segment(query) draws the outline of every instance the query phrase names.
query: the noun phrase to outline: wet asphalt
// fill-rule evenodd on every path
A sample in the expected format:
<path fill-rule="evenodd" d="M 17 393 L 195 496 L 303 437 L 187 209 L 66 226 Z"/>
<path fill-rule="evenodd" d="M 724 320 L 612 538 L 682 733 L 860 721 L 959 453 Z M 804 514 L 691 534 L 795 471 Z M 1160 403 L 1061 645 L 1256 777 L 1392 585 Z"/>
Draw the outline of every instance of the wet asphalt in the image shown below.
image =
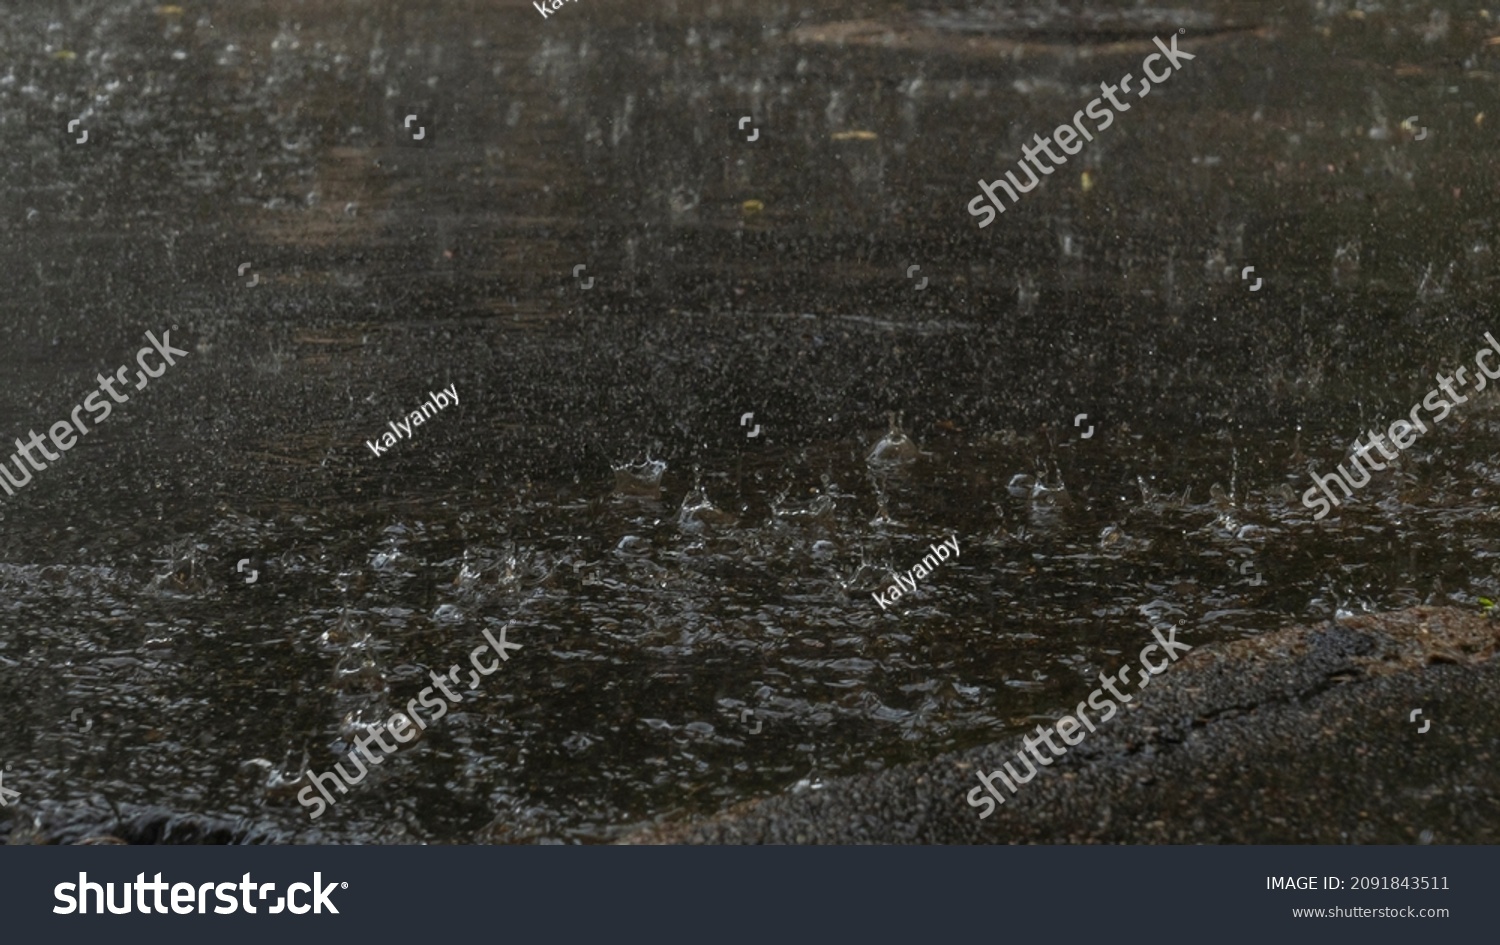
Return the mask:
<path fill-rule="evenodd" d="M 1497 627 L 1489 617 L 1451 609 L 1420 608 L 1317 626 L 1292 628 L 1169 661 L 1161 650 L 1148 656 L 1165 669 L 1146 688 L 1115 681 L 1130 702 L 1061 731 L 998 744 L 872 775 L 798 786 L 787 796 L 742 806 L 703 823 L 674 826 L 633 836 L 633 843 L 996 843 L 1351 844 L 1495 843 L 1500 787 L 1496 774 Z M 1007 785 L 1006 773 L 1019 773 L 1022 783 Z M 981 772 L 997 790 L 984 790 Z"/>

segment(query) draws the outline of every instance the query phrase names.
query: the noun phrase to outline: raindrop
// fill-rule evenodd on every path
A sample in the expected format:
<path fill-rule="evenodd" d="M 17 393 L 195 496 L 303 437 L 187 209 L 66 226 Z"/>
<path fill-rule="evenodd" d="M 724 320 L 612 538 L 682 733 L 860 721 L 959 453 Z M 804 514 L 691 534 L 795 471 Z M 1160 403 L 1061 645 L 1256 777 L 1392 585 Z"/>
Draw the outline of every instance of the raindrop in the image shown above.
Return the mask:
<path fill-rule="evenodd" d="M 888 413 L 888 432 L 872 448 L 867 455 L 866 460 L 872 466 L 891 466 L 910 462 L 918 456 L 919 452 L 916 446 L 900 427 L 896 413 Z"/>
<path fill-rule="evenodd" d="M 652 460 L 648 457 L 643 462 L 633 464 L 625 463 L 612 466 L 615 476 L 615 492 L 619 495 L 653 497 L 659 497 L 662 477 L 668 465 L 662 460 Z"/>

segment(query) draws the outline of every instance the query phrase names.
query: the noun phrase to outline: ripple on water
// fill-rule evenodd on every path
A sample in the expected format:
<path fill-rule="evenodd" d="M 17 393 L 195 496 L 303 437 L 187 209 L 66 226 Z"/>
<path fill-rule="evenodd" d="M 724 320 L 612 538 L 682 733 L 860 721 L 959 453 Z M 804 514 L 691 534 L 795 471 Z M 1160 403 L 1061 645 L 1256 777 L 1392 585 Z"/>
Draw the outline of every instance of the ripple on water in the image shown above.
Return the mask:
<path fill-rule="evenodd" d="M 1210 487 L 1229 478 L 1217 439 L 1170 444 L 1174 463 L 1141 470 L 1137 455 L 1090 460 L 1057 453 L 1044 437 L 994 436 L 922 461 L 924 475 L 880 479 L 851 440 L 733 477 L 706 471 L 711 488 L 663 489 L 662 501 L 615 501 L 610 469 L 599 470 L 596 502 L 550 502 L 538 486 L 494 502 L 353 528 L 339 508 L 255 526 L 233 546 L 285 549 L 285 592 L 229 592 L 209 566 L 229 549 L 198 538 L 147 553 L 159 564 L 138 574 L 102 563 L 0 564 L 9 635 L 0 640 L 0 706 L 29 734 L 20 752 L 51 763 L 15 777 L 41 798 L 85 792 L 107 777 L 123 804 L 162 795 L 305 832 L 305 811 L 280 788 L 329 766 L 430 683 L 429 671 L 465 662 L 484 626 L 501 627 L 524 648 L 391 765 L 344 796 L 315 826 L 323 837 L 598 839 L 663 809 L 704 809 L 797 782 L 925 757 L 1027 728 L 1085 697 L 1096 677 L 1139 649 L 1153 625 L 1175 625 L 1190 644 L 1277 627 L 1288 615 L 1379 608 L 1414 600 L 1500 595 L 1486 429 L 1475 423 L 1473 439 L 1366 492 L 1321 523 L 1282 494 L 1302 472 L 1243 474 L 1233 494 Z M 963 555 L 924 579 L 920 594 L 885 611 L 872 598 L 937 540 L 956 532 Z M 61 723 L 78 704 L 93 707 L 87 735 Z M 784 482 L 824 481 L 793 502 Z M 865 483 L 848 494 L 831 489 L 832 479 Z M 1410 476 L 1436 506 L 1416 506 Z M 171 748 L 146 753 L 118 749 L 128 743 Z M 1290 444 L 1269 443 L 1266 455 L 1290 455 Z M 1424 562 L 1447 562 L 1439 583 Z M 1240 567 L 1252 557 L 1262 586 Z"/>

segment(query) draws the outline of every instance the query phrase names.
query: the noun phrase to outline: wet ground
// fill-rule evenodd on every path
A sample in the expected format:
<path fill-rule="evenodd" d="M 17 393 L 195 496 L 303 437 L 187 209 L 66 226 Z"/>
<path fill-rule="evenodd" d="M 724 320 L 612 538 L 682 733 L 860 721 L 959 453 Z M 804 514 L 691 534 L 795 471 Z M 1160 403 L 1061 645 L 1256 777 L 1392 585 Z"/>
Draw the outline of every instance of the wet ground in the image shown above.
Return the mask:
<path fill-rule="evenodd" d="M 1297 498 L 1367 430 L 1403 416 L 1494 331 L 1498 22 L 1479 4 L 908 5 L 576 2 L 543 19 L 530 3 L 67 3 L 0 12 L 0 270 L 10 277 L 0 308 L 0 436 L 45 432 L 156 333 L 191 352 L 0 505 L 0 762 L 17 799 L 0 811 L 0 830 L 150 807 L 241 823 L 263 838 L 307 842 L 602 841 L 835 776 L 871 772 L 1012 736 L 1061 715 L 1166 620 L 1194 644 L 1231 641 L 1322 616 L 1495 597 L 1500 405 L 1488 390 L 1461 406 L 1346 506 L 1318 522 Z M 330 770 L 365 726 L 386 719 L 501 627 L 524 648 L 314 823 L 293 797 L 303 770 Z M 963 209 L 988 181 L 1176 31 L 1191 60 L 989 228 Z M 889 610 L 871 598 L 951 534 L 961 550 Z M 460 399 L 377 456 L 365 444 L 451 384 Z M 659 484 L 615 468 L 662 461 Z"/>
<path fill-rule="evenodd" d="M 635 843 L 851 843 L 1494 844 L 1500 837 L 1500 773 L 1493 750 L 1500 735 L 1500 660 L 1495 660 L 1500 624 L 1471 610 L 1422 606 L 1389 613 L 1356 615 L 1185 650 L 1171 635 L 1173 661 L 1158 647 L 1151 664 L 1162 672 L 1142 689 L 1133 675 L 1110 669 L 1114 690 L 1132 699 L 1102 714 L 1086 707 L 1041 738 L 1034 732 L 922 762 L 801 787 L 764 801 L 749 801 L 714 817 L 654 827 L 628 838 Z M 1424 725 L 1412 724 L 1412 704 L 1425 705 Z M 999 806 L 982 785 L 986 777 L 1004 803 Z"/>

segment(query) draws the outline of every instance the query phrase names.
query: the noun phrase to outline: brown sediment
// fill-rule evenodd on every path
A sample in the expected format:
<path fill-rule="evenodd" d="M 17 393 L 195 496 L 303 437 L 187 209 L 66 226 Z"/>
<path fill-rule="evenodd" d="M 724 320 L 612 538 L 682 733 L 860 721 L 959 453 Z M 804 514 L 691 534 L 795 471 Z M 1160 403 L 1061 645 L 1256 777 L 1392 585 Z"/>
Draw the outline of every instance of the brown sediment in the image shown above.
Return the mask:
<path fill-rule="evenodd" d="M 1141 29 L 1138 36 L 1120 37 L 1115 34 L 1045 34 L 1022 29 L 1006 30 L 1002 27 L 980 33 L 912 19 L 867 20 L 838 21 L 806 26 L 790 31 L 789 38 L 795 44 L 878 48 L 937 55 L 1018 58 L 1028 55 L 1135 55 L 1154 51 L 1153 35 L 1166 36 L 1177 31 L 1176 25 L 1164 21 L 1156 30 Z M 1182 43 L 1198 46 L 1246 37 L 1270 40 L 1275 32 L 1268 26 L 1235 26 L 1190 30 L 1180 35 Z"/>

